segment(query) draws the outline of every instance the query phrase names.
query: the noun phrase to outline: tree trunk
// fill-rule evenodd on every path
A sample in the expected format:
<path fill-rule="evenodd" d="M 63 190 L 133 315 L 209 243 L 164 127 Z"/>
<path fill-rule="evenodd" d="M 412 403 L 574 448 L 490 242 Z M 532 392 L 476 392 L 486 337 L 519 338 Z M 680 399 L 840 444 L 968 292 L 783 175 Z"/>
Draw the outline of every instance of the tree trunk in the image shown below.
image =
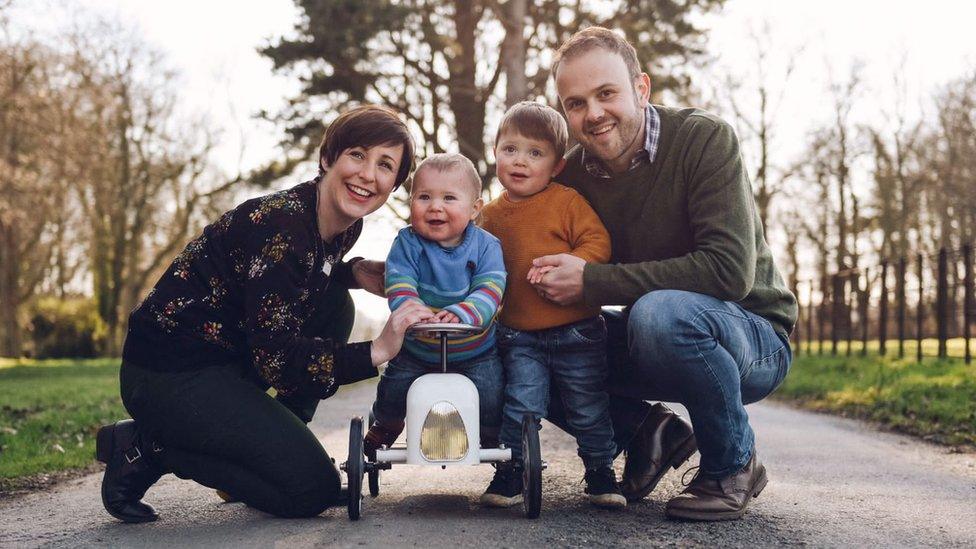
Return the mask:
<path fill-rule="evenodd" d="M 506 13 L 503 22 L 506 32 L 505 38 L 502 45 L 502 58 L 506 79 L 506 107 L 510 107 L 518 102 L 528 99 L 529 90 L 526 72 L 526 44 L 524 38 L 524 31 L 527 8 L 525 0 L 509 0 L 506 5 Z"/>
<path fill-rule="evenodd" d="M 485 159 L 484 146 L 485 102 L 476 80 L 476 65 L 475 52 L 476 32 L 480 11 L 476 11 L 472 0 L 455 1 L 454 19 L 456 31 L 455 55 L 450 60 L 449 94 L 451 99 L 451 107 L 454 117 L 460 153 L 468 157 L 477 166 Z"/>
<path fill-rule="evenodd" d="M 19 297 L 18 271 L 20 263 L 17 253 L 17 239 L 16 228 L 8 225 L 0 218 L 0 356 L 16 358 L 20 357 L 22 353 L 22 346 L 20 328 L 18 321 Z"/>

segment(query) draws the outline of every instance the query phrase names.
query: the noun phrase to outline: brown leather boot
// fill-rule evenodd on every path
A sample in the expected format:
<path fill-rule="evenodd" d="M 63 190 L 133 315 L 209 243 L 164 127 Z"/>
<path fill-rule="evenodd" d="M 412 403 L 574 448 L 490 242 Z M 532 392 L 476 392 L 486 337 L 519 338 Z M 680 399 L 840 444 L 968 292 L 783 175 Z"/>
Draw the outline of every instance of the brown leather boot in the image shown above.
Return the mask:
<path fill-rule="evenodd" d="M 665 511 L 669 518 L 706 521 L 732 520 L 741 518 L 752 499 L 760 494 L 768 482 L 765 467 L 760 463 L 754 449 L 752 456 L 747 464 L 738 472 L 728 477 L 718 480 L 704 478 L 700 474 L 696 476 L 682 493 L 668 501 Z"/>
<path fill-rule="evenodd" d="M 698 449 L 691 425 L 687 421 L 663 404 L 656 402 L 626 450 L 626 458 L 624 470 L 619 485 L 622 493 L 630 503 L 647 496 L 656 486 L 669 468 L 677 469 Z"/>

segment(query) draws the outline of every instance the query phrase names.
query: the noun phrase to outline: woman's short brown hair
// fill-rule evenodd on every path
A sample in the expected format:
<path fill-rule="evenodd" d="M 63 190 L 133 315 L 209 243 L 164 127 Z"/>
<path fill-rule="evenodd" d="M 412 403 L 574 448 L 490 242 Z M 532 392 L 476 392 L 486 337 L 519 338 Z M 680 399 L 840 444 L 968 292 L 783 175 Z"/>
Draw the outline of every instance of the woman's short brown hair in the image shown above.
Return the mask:
<path fill-rule="evenodd" d="M 328 127 L 319 148 L 319 172 L 323 174 L 322 164 L 330 165 L 334 163 L 340 154 L 347 149 L 355 147 L 369 148 L 379 145 L 395 146 L 399 144 L 404 147 L 394 186 L 396 190 L 408 177 L 413 168 L 415 150 L 412 137 L 406 125 L 399 117 L 397 112 L 391 108 L 380 105 L 367 104 L 355 107 L 339 115 Z"/>
<path fill-rule="evenodd" d="M 566 123 L 562 116 L 554 109 L 546 105 L 532 101 L 523 101 L 514 105 L 506 111 L 497 131 L 495 140 L 496 146 L 502 134 L 508 132 L 515 132 L 527 138 L 548 142 L 553 146 L 557 159 L 562 157 L 565 152 L 568 140 L 568 132 Z"/>

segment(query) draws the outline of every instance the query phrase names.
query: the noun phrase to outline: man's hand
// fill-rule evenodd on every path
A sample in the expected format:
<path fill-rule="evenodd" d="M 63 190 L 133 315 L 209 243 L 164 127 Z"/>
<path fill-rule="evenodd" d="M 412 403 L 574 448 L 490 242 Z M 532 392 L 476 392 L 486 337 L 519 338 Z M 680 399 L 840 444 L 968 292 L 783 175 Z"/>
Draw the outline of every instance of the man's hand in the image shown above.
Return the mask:
<path fill-rule="evenodd" d="M 364 259 L 352 263 L 352 274 L 357 284 L 363 289 L 371 293 L 380 297 L 386 297 L 385 292 L 385 263 L 381 261 L 368 260 Z"/>
<path fill-rule="evenodd" d="M 583 290 L 583 272 L 586 262 L 581 258 L 568 254 L 556 254 L 537 258 L 533 260 L 532 266 L 540 271 L 547 267 L 553 268 L 538 276 L 539 281 L 532 284 L 542 297 L 560 305 L 567 305 L 576 303 L 582 300 Z"/>

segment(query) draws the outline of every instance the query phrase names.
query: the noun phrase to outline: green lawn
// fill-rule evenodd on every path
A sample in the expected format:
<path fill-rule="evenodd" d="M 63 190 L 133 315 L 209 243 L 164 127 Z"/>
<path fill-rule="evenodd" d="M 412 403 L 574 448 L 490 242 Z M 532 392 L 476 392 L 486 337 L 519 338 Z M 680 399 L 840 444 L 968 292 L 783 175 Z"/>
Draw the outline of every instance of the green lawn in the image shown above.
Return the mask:
<path fill-rule="evenodd" d="M 89 466 L 93 463 L 95 436 L 98 426 L 127 417 L 120 400 L 118 385 L 119 359 L 78 360 L 54 360 L 36 361 L 0 359 L 0 490 L 12 486 L 9 479 Z"/>
<path fill-rule="evenodd" d="M 797 357 L 784 385 L 777 391 L 776 398 L 793 401 L 808 408 L 872 420 L 899 431 L 921 436 L 927 439 L 950 445 L 976 445 L 976 364 L 967 365 L 961 360 L 925 359 L 921 364 L 914 362 L 914 357 L 900 360 L 875 356 L 804 356 Z"/>
<path fill-rule="evenodd" d="M 947 340 L 947 354 L 949 358 L 963 358 L 965 354 L 965 338 L 952 338 Z M 938 339 L 932 338 L 922 339 L 922 347 L 923 357 L 934 357 L 938 355 Z M 803 340 L 800 347 L 803 355 L 808 353 L 817 354 L 820 348 L 820 342 L 816 340 L 811 342 Z M 912 358 L 916 356 L 918 344 L 917 340 L 904 340 L 904 352 L 905 358 Z M 899 344 L 898 340 L 889 338 L 886 342 L 886 357 L 897 357 Z M 880 347 L 879 340 L 867 340 L 867 354 L 878 354 Z M 851 341 L 850 350 L 851 354 L 860 354 L 864 346 L 860 339 L 855 339 Z M 848 351 L 847 339 L 838 341 L 838 355 L 846 355 Z M 832 344 L 831 340 L 824 340 L 823 345 L 823 352 L 825 356 L 830 354 Z M 972 356 L 976 357 L 976 339 L 970 339 L 970 351 Z"/>

